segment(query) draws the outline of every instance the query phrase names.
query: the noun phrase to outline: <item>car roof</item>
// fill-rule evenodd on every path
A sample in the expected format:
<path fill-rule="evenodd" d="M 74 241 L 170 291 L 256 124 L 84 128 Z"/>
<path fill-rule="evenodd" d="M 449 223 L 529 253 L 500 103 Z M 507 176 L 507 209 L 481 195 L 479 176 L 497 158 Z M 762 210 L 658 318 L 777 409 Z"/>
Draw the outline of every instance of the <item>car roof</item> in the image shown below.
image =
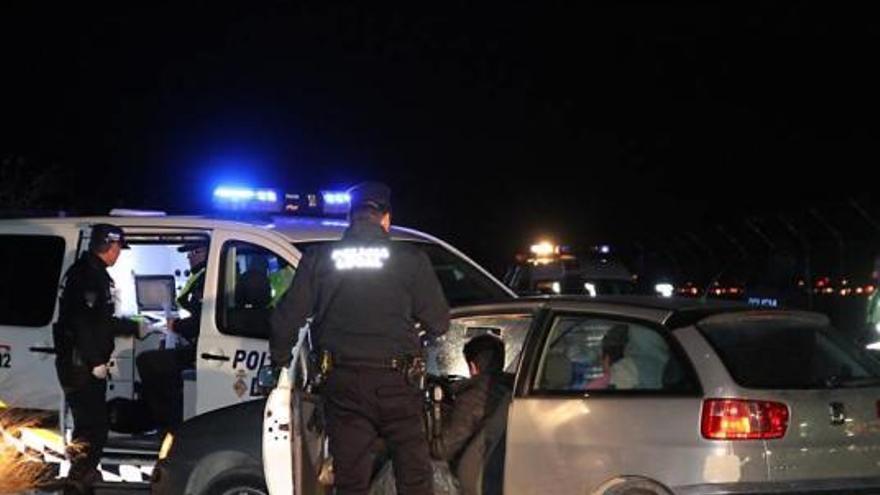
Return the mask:
<path fill-rule="evenodd" d="M 633 317 L 650 321 L 673 329 L 694 324 L 710 316 L 734 312 L 755 312 L 754 308 L 745 304 L 727 301 L 690 299 L 686 298 L 664 298 L 653 296 L 602 296 L 593 298 L 588 296 L 549 296 L 522 297 L 513 301 L 459 308 L 454 312 L 454 316 L 478 313 L 502 313 L 529 312 L 544 308 L 559 311 L 590 311 L 611 316 Z"/>
<path fill-rule="evenodd" d="M 303 217 L 275 217 L 270 224 L 261 224 L 297 242 L 315 242 L 335 240 L 339 239 L 348 226 L 348 222 L 340 220 Z M 397 226 L 391 226 L 391 237 L 397 240 L 428 241 L 430 237 L 418 231 Z"/>
<path fill-rule="evenodd" d="M 97 216 L 0 219 L 0 225 L 22 225 L 33 224 L 58 225 L 65 224 L 84 225 L 100 223 L 110 223 L 125 227 L 147 228 L 152 227 L 211 228 L 223 227 L 230 228 L 256 228 L 274 231 L 286 237 L 292 242 L 312 242 L 338 240 L 348 226 L 346 220 L 308 217 L 292 217 L 274 216 L 231 218 L 205 216 L 161 215 L 153 216 Z M 393 239 L 430 242 L 438 240 L 422 232 L 399 226 L 392 226 L 391 233 Z"/>
<path fill-rule="evenodd" d="M 56 217 L 0 219 L 0 233 L 6 226 L 13 229 L 39 225 L 72 226 L 80 228 L 99 223 L 111 223 L 126 229 L 174 228 L 199 230 L 220 228 L 249 231 L 255 235 L 268 236 L 278 236 L 284 239 L 275 240 L 296 243 L 305 243 L 339 240 L 348 226 L 346 221 L 337 219 L 291 216 L 277 216 L 244 217 L 234 219 L 204 216 L 150 215 L 139 215 L 135 214 L 126 216 Z M 464 260 L 488 278 L 511 297 L 516 297 L 515 293 L 484 268 L 447 242 L 423 232 L 406 227 L 392 226 L 390 232 L 392 239 L 428 243 L 438 245 Z"/>

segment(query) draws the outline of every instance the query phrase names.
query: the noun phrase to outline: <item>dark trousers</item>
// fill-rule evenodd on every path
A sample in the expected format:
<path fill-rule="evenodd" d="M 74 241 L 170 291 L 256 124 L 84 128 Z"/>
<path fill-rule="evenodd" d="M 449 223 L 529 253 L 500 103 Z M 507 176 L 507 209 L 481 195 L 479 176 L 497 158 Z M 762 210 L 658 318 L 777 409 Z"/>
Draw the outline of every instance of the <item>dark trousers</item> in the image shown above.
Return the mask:
<path fill-rule="evenodd" d="M 191 347 L 169 349 L 161 349 L 144 352 L 137 357 L 137 365 L 141 380 L 144 399 L 157 426 L 161 429 L 169 429 L 181 424 L 183 417 L 183 382 L 181 371 L 194 367 L 195 355 L 195 349 Z"/>
<path fill-rule="evenodd" d="M 66 391 L 66 400 L 72 412 L 74 423 L 73 444 L 68 454 L 71 460 L 71 467 L 67 478 L 81 486 L 88 487 L 102 478 L 96 469 L 100 461 L 103 449 L 107 440 L 109 426 L 106 401 L 106 381 L 96 379 L 90 376 L 85 384 L 74 389 Z"/>
<path fill-rule="evenodd" d="M 375 462 L 373 448 L 378 438 L 384 439 L 393 463 L 398 495 L 428 495 L 432 493 L 432 472 L 423 417 L 421 392 L 407 383 L 401 373 L 391 370 L 336 368 L 329 376 L 324 388 L 325 410 L 331 453 L 333 457 L 336 493 L 340 495 L 367 494 Z"/>

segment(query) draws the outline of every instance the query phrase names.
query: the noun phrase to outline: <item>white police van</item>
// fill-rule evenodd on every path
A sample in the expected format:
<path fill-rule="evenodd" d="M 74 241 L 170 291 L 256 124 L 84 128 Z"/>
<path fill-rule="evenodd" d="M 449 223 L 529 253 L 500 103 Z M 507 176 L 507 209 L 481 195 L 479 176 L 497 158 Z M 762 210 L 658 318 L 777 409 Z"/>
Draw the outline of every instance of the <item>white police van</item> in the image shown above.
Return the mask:
<path fill-rule="evenodd" d="M 172 342 L 173 334 L 160 331 L 170 312 L 181 318 L 187 315 L 173 303 L 190 275 L 186 255 L 177 249 L 186 244 L 201 243 L 209 245 L 195 369 L 184 372 L 184 419 L 258 397 L 256 381 L 258 369 L 268 362 L 268 316 L 275 301 L 288 286 L 304 249 L 310 245 L 339 239 L 348 224 L 338 219 L 284 214 L 338 213 L 347 209 L 345 194 L 280 195 L 273 191 L 220 188 L 215 191 L 216 204 L 239 213 L 256 210 L 263 215 L 233 220 L 220 218 L 167 216 L 157 212 L 121 211 L 110 217 L 27 218 L 0 220 L 0 358 L 0 401 L 10 408 L 58 412 L 62 430 L 69 433 L 71 425 L 56 376 L 52 326 L 58 315 L 58 295 L 65 271 L 88 245 L 91 226 L 108 222 L 123 228 L 129 247 L 109 271 L 115 283 L 118 316 L 141 316 L 154 323 L 155 333 L 143 339 L 118 337 L 111 363 L 107 398 L 138 399 L 140 387 L 136 359 L 140 353 Z M 443 241 L 412 229 L 392 227 L 393 240 L 416 244 L 428 254 L 451 305 L 509 299 L 515 295 L 479 265 Z M 147 481 L 158 445 L 153 437 L 142 443 L 141 435 L 112 432 L 101 466 L 105 481 Z M 254 284 L 241 284 L 244 276 L 255 273 L 265 281 L 253 295 Z M 45 450 L 57 459 L 64 446 L 47 444 Z"/>

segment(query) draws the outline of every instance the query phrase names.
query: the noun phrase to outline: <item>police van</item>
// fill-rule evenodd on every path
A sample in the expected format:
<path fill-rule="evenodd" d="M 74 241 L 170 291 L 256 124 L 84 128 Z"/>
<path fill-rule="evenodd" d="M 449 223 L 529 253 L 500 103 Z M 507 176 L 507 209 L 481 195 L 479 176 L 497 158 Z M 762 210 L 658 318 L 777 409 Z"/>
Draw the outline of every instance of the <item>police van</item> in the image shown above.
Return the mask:
<path fill-rule="evenodd" d="M 10 408 L 58 413 L 60 430 L 69 434 L 72 425 L 56 375 L 52 326 L 58 316 L 58 298 L 65 271 L 87 247 L 92 225 L 109 222 L 123 228 L 129 249 L 124 250 L 116 264 L 107 270 L 113 278 L 117 317 L 139 317 L 151 323 L 152 332 L 143 338 L 118 337 L 109 368 L 108 400 L 135 401 L 142 395 L 136 357 L 147 350 L 178 345 L 176 335 L 164 327 L 169 318 L 189 317 L 175 302 L 191 275 L 184 248 L 195 243 L 208 246 L 195 368 L 184 371 L 183 419 L 259 397 L 257 371 L 268 362 L 268 318 L 274 304 L 289 286 L 304 248 L 341 238 L 347 223 L 330 215 L 346 212 L 348 198 L 345 193 L 283 195 L 271 190 L 219 188 L 214 193 L 215 204 L 228 213 L 214 217 L 167 216 L 159 212 L 115 211 L 108 217 L 19 218 L 0 221 L 0 262 L 3 279 L 0 288 L 0 401 Z M 391 227 L 393 241 L 415 244 L 428 255 L 451 305 L 511 299 L 515 295 L 484 269 L 448 244 L 423 232 L 401 227 Z M 112 431 L 101 467 L 105 481 L 147 482 L 160 439 L 126 428 L 127 433 Z M 31 452 L 44 450 L 47 458 L 59 459 L 64 445 L 27 446 Z M 126 424 L 124 407 L 110 413 L 113 425 Z M 234 212 L 235 219 L 224 218 Z"/>

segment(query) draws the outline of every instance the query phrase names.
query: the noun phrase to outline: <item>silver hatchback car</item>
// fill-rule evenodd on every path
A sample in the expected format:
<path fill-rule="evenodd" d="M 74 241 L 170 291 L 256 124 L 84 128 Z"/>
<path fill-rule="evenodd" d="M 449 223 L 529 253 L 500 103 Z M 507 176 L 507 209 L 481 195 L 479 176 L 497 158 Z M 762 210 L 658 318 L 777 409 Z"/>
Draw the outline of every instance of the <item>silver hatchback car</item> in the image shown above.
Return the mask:
<path fill-rule="evenodd" d="M 829 493 L 880 493 L 880 363 L 836 334 L 823 315 L 791 311 L 755 311 L 746 307 L 652 298 L 624 298 L 612 300 L 540 298 L 456 310 L 450 332 L 429 351 L 430 373 L 441 376 L 468 375 L 461 351 L 464 341 L 483 332 L 497 333 L 506 343 L 508 372 L 515 373 L 514 393 L 506 414 L 506 428 L 479 437 L 485 466 L 457 466 L 464 493 L 486 493 L 486 481 L 491 457 L 504 459 L 503 494 L 667 494 L 815 492 Z"/>

